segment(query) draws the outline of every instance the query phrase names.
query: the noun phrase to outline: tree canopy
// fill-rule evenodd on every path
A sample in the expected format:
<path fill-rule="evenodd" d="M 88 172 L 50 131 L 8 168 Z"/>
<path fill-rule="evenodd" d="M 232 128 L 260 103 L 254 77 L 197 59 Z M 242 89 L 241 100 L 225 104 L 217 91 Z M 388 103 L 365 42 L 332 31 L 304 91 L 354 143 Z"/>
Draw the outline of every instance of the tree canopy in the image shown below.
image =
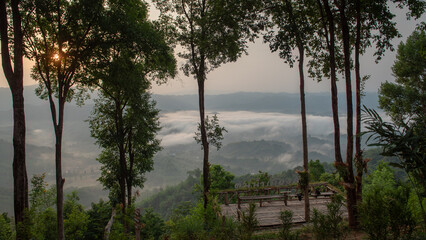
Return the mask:
<path fill-rule="evenodd" d="M 382 84 L 379 90 L 379 106 L 391 117 L 393 121 L 399 125 L 410 122 L 425 116 L 426 110 L 426 82 L 425 78 L 426 70 L 426 34 L 424 30 L 419 29 L 412 33 L 408 38 L 405 43 L 403 42 L 398 46 L 398 50 L 396 60 L 392 68 L 392 71 L 395 77 L 395 83 L 390 82 L 386 82 Z"/>

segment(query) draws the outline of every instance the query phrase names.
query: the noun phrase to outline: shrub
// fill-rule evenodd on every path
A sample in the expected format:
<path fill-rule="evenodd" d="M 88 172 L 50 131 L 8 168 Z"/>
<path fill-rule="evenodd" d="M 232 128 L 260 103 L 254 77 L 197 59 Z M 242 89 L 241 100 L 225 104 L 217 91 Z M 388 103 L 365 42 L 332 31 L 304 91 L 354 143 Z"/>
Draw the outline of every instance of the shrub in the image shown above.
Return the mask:
<path fill-rule="evenodd" d="M 89 221 L 87 226 L 87 230 L 85 235 L 85 239 L 96 240 L 102 240 L 103 238 L 104 233 L 104 229 L 108 222 L 111 216 L 112 208 L 109 202 L 105 202 L 101 199 L 98 203 L 92 203 L 91 205 L 91 209 L 88 210 L 87 213 L 89 217 Z"/>
<path fill-rule="evenodd" d="M 219 218 L 215 226 L 212 230 L 210 235 L 212 239 L 219 240 L 235 240 L 239 239 L 237 233 L 238 225 L 233 219 L 229 218 L 227 218 L 223 216 L 220 220 Z"/>
<path fill-rule="evenodd" d="M 249 207 L 247 212 L 241 211 L 241 224 L 239 228 L 239 233 L 240 239 L 250 239 L 252 236 L 256 227 L 258 226 L 258 221 L 255 214 L 256 210 L 256 205 L 253 203 L 249 203 Z"/>
<path fill-rule="evenodd" d="M 279 234 L 280 239 L 287 240 L 295 240 L 299 239 L 299 234 L 295 233 L 292 232 L 291 229 L 293 214 L 293 212 L 286 210 L 287 211 L 282 211 L 280 214 L 280 219 L 282 222 L 282 226 L 281 230 Z"/>
<path fill-rule="evenodd" d="M 232 219 L 218 218 L 217 212 L 221 210 L 216 206 L 216 200 L 211 200 L 206 209 L 204 209 L 202 200 L 194 207 L 187 212 L 186 208 L 179 208 L 179 211 L 176 211 L 172 218 L 168 223 L 170 231 L 170 239 L 196 239 L 198 240 L 207 239 L 225 240 L 238 239 L 236 234 L 237 224 Z"/>
<path fill-rule="evenodd" d="M 10 220 L 7 216 L 7 214 L 1 214 L 0 217 L 0 240 L 12 240 L 12 230 L 10 222 Z"/>
<path fill-rule="evenodd" d="M 389 213 L 383 208 L 386 204 L 385 200 L 381 195 L 379 190 L 377 190 L 364 197 L 362 203 L 359 207 L 360 210 L 361 224 L 362 229 L 366 232 L 371 240 L 383 240 L 387 239 L 389 222 Z"/>
<path fill-rule="evenodd" d="M 140 222 L 145 225 L 144 226 L 141 230 L 141 238 L 144 239 L 150 239 L 159 240 L 161 236 L 165 233 L 166 229 L 166 226 L 164 221 L 160 216 L 159 214 L 153 212 L 153 209 L 146 209 L 144 215 L 142 216 Z"/>
<path fill-rule="evenodd" d="M 363 192 L 363 201 L 360 205 L 361 226 L 371 239 L 374 240 L 400 239 L 402 237 L 406 239 L 410 239 L 416 224 L 415 219 L 410 209 L 409 201 L 410 199 L 410 188 L 396 182 L 392 169 L 382 162 L 377 169 L 366 178 L 366 183 Z"/>
<path fill-rule="evenodd" d="M 340 195 L 335 195 L 330 203 L 327 204 L 327 213 L 323 214 L 316 209 L 313 210 L 312 222 L 313 226 L 313 231 L 315 238 L 319 240 L 326 239 L 343 239 L 345 235 L 346 229 L 347 228 L 343 221 L 343 218 L 340 209 L 343 204 L 343 197 Z"/>

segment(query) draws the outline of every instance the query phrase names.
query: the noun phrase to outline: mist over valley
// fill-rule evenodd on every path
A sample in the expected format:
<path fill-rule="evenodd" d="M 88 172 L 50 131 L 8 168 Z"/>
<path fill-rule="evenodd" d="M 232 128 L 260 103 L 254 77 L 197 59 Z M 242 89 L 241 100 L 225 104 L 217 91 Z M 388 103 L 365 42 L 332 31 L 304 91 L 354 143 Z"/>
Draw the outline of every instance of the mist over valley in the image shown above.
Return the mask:
<path fill-rule="evenodd" d="M 206 95 L 206 109 L 208 115 L 218 114 L 221 126 L 227 129 L 222 148 L 218 151 L 211 147 L 210 155 L 211 163 L 220 165 L 237 176 L 262 171 L 276 173 L 302 165 L 299 95 L 288 93 L 235 93 L 222 95 Z M 152 95 L 160 112 L 161 131 L 157 134 L 163 148 L 154 158 L 154 170 L 146 175 L 146 180 L 142 195 L 146 192 L 176 184 L 187 177 L 187 172 L 202 167 L 202 152 L 200 146 L 195 143 L 194 136 L 199 118 L 197 95 Z M 94 105 L 93 100 L 97 95 L 92 93 L 92 99 L 87 100 L 83 106 L 78 108 L 73 102 L 66 106 L 63 140 L 63 172 L 66 180 L 64 189 L 67 193 L 77 188 L 83 204 L 87 206 L 101 198 L 107 199 L 107 193 L 97 181 L 100 176 L 100 165 L 96 160 L 100 150 L 91 137 L 88 120 Z M 49 184 L 54 184 L 54 137 L 50 111 L 47 103 L 34 95 L 34 86 L 25 87 L 27 130 L 27 167 L 30 178 L 35 174 L 46 173 L 46 179 Z M 328 93 L 307 93 L 308 132 L 309 158 L 329 162 L 333 159 L 332 123 L 330 97 Z M 12 116 L 10 91 L 6 88 L 0 88 L 0 211 L 13 211 L 12 170 L 13 150 L 11 142 L 12 138 Z M 346 138 L 344 132 L 346 127 L 344 101 L 340 100 L 342 145 L 345 149 Z M 363 100 L 366 106 L 377 108 L 377 93 L 367 93 Z"/>

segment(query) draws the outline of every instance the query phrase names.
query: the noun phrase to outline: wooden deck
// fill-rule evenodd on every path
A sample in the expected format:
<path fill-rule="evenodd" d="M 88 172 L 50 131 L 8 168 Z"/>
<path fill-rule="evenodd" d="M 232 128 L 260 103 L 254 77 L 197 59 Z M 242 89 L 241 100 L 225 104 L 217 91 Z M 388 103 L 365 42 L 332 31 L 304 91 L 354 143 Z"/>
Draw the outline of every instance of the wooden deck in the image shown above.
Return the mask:
<path fill-rule="evenodd" d="M 293 223 L 305 223 L 304 212 L 304 201 L 294 200 L 296 201 L 289 201 L 286 207 L 283 201 L 274 201 L 268 202 L 266 201 L 262 203 L 262 207 L 259 207 L 259 203 L 256 203 L 257 207 L 256 212 L 256 216 L 259 222 L 259 227 L 265 228 L 272 227 L 276 227 L 281 225 L 281 221 L 279 218 L 280 212 L 285 210 L 289 210 L 293 212 Z M 317 209 L 322 212 L 326 212 L 326 204 L 331 200 L 324 198 L 310 198 L 310 204 L 311 212 L 313 209 Z M 222 215 L 236 219 L 238 219 L 237 211 L 238 207 L 237 204 L 231 204 L 227 205 L 221 205 Z M 241 211 L 247 211 L 249 203 L 241 204 Z M 348 217 L 347 216 L 347 212 L 343 206 L 341 210 L 344 218 Z"/>

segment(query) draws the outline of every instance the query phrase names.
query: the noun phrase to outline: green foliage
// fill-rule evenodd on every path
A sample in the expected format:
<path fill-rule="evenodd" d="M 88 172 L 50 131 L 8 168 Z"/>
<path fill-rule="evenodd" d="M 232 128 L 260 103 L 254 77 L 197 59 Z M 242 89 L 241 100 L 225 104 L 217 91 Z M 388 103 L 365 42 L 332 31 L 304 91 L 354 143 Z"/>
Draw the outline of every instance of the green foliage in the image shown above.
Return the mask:
<path fill-rule="evenodd" d="M 404 126 L 399 126 L 394 123 L 385 122 L 376 111 L 364 108 L 364 121 L 366 124 L 367 132 L 372 134 L 367 140 L 373 139 L 377 142 L 368 144 L 371 146 L 378 146 L 382 147 L 382 155 L 387 156 L 397 156 L 401 162 L 397 163 L 392 163 L 392 166 L 401 168 L 414 178 L 416 182 L 416 187 L 422 191 L 426 191 L 426 181 L 424 181 L 426 174 L 426 150 L 426 140 L 424 137 L 426 134 L 426 118 L 421 118 L 409 124 L 404 124 Z"/>
<path fill-rule="evenodd" d="M 194 192 L 194 186 L 200 183 L 201 170 L 197 169 L 196 170 L 188 172 L 188 176 L 186 180 L 180 183 L 175 186 L 170 186 L 162 191 L 147 199 L 142 202 L 139 207 L 143 209 L 149 208 L 153 208 L 155 212 L 159 213 L 164 219 L 168 219 L 172 215 L 172 211 L 178 207 L 181 203 L 185 202 L 189 202 L 195 205 L 200 197 L 199 192 Z"/>
<path fill-rule="evenodd" d="M 271 1 L 273 6 L 267 9 L 267 13 L 272 17 L 272 26 L 264 37 L 264 41 L 269 43 L 270 49 L 273 52 L 279 51 L 279 56 L 292 67 L 296 58 L 293 55 L 293 51 L 296 47 L 307 48 L 307 41 L 311 40 L 312 36 L 308 35 L 314 33 L 313 25 L 312 27 L 307 19 L 308 9 L 308 2 L 278 1 Z"/>
<path fill-rule="evenodd" d="M 56 211 L 52 208 L 54 208 L 56 193 L 56 189 L 52 187 L 48 189 L 46 188 L 48 185 L 45 181 L 45 175 L 44 174 L 40 175 L 34 175 L 31 180 L 31 190 L 29 195 L 30 209 L 29 214 L 32 221 L 31 226 L 31 237 L 38 240 L 49 239 L 53 240 L 56 239 L 57 233 L 57 226 Z"/>
<path fill-rule="evenodd" d="M 425 75 L 426 60 L 423 50 L 426 43 L 426 36 L 423 28 L 413 33 L 407 40 L 406 44 L 401 43 L 398 49 L 397 60 L 392 69 L 396 78 L 396 84 L 386 83 L 381 86 L 379 100 L 380 106 L 392 118 L 393 122 L 385 122 L 376 111 L 364 108 L 364 121 L 367 125 L 367 133 L 371 134 L 368 140 L 372 139 L 376 142 L 368 144 L 371 146 L 380 146 L 383 150 L 382 155 L 387 156 L 395 156 L 399 158 L 399 162 L 391 164 L 402 169 L 407 173 L 417 195 L 420 208 L 422 213 L 423 220 L 426 224 L 426 212 L 422 204 L 426 191 L 426 137 L 426 112 Z"/>
<path fill-rule="evenodd" d="M 347 232 L 347 227 L 343 221 L 341 209 L 343 205 L 343 197 L 340 195 L 334 195 L 331 202 L 327 204 L 327 214 L 322 213 L 316 209 L 313 210 L 312 219 L 314 237 L 319 240 L 324 239 L 344 239 L 345 235 L 345 232 Z"/>
<path fill-rule="evenodd" d="M 31 190 L 29 194 L 29 201 L 31 209 L 31 211 L 40 212 L 41 212 L 48 208 L 53 206 L 55 204 L 56 190 L 57 189 L 53 188 L 47 189 L 48 185 L 45 181 L 45 174 L 40 174 L 42 175 L 34 175 L 31 179 Z"/>
<path fill-rule="evenodd" d="M 166 225 L 164 221 L 160 216 L 159 214 L 153 212 L 153 209 L 146 209 L 144 214 L 141 217 L 140 221 L 143 225 L 143 227 L 141 230 L 141 238 L 144 239 L 150 239 L 159 240 L 161 236 L 165 233 L 166 229 Z"/>
<path fill-rule="evenodd" d="M 120 221 L 119 218 L 116 222 L 115 220 L 114 223 L 110 233 L 109 238 L 111 240 L 132 240 L 134 239 L 134 235 L 130 233 L 126 233 L 123 225 Z"/>
<path fill-rule="evenodd" d="M 80 200 L 76 192 L 75 191 L 70 194 L 66 196 L 66 199 L 64 203 L 64 223 L 65 235 L 67 239 L 83 240 L 86 232 L 89 221 L 89 216 L 84 210 L 83 206 L 77 202 Z"/>
<path fill-rule="evenodd" d="M 237 225 L 232 219 L 220 218 L 217 217 L 217 207 L 215 207 L 216 203 L 212 200 L 204 210 L 203 202 L 199 201 L 199 203 L 189 211 L 189 213 L 182 214 L 178 216 L 173 217 L 171 221 L 167 222 L 170 228 L 170 239 L 201 239 L 219 239 L 223 240 L 232 239 L 237 239 L 236 231 Z"/>
<path fill-rule="evenodd" d="M 200 1 L 181 1 L 177 0 L 167 1 L 154 0 L 154 2 L 161 12 L 161 16 L 165 22 L 171 22 L 176 34 L 175 41 L 182 46 L 182 51 L 178 55 L 186 60 L 182 68 L 186 75 L 195 75 L 198 81 L 204 81 L 206 73 L 216 68 L 225 63 L 234 61 L 244 53 L 247 46 L 247 40 L 254 40 L 255 35 L 252 31 L 257 32 L 260 30 L 258 25 L 254 21 L 261 16 L 252 13 L 260 8 L 262 3 L 254 0 L 244 1 L 224 1 L 220 0 L 208 1 L 204 0 Z"/>
<path fill-rule="evenodd" d="M 117 210 L 117 214 L 115 215 L 114 220 L 109 237 L 109 239 L 114 240 L 120 240 L 133 239 L 135 238 L 134 231 L 134 225 L 135 209 L 133 205 L 126 208 L 124 214 L 123 212 L 120 204 L 116 204 L 115 209 Z"/>
<path fill-rule="evenodd" d="M 206 239 L 206 233 L 204 229 L 203 221 L 196 216 L 190 215 L 180 219 L 176 222 L 172 222 L 171 229 L 171 239 L 184 239 L 182 240 L 189 239 L 187 240 L 196 239 Z"/>
<path fill-rule="evenodd" d="M 365 179 L 363 190 L 363 201 L 360 207 L 361 224 L 363 229 L 369 235 L 370 239 L 384 239 L 397 239 L 402 236 L 409 237 L 412 233 L 416 224 L 408 204 L 410 193 L 410 188 L 398 184 L 395 179 L 392 169 L 385 163 L 381 163 L 377 169 Z"/>
<path fill-rule="evenodd" d="M 90 124 L 92 136 L 96 138 L 99 145 L 104 148 L 97 160 L 102 164 L 100 182 L 108 189 L 112 189 L 117 188 L 121 178 L 127 178 L 126 183 L 131 185 L 131 187 L 142 187 L 145 180 L 145 173 L 153 170 L 153 157 L 155 153 L 161 149 L 159 145 L 160 141 L 156 138 L 156 134 L 159 130 L 158 111 L 155 107 L 155 103 L 151 101 L 150 96 L 146 91 L 145 87 L 134 83 L 131 90 L 127 91 L 118 87 L 110 92 L 103 92 L 103 96 L 96 103 L 93 115 L 90 119 Z M 126 81 L 126 84 L 130 84 L 128 78 L 123 77 L 120 81 Z M 128 169 L 121 169 L 121 162 L 124 162 Z M 127 172 L 127 176 L 123 176 L 123 171 Z M 117 197 L 112 196 L 111 202 Z M 109 94 L 115 97 L 110 98 Z M 118 103 L 120 108 L 116 108 Z"/>
<path fill-rule="evenodd" d="M 87 228 L 85 235 L 85 239 L 98 240 L 102 240 L 103 238 L 104 231 L 105 227 L 109 221 L 112 210 L 111 204 L 105 202 L 101 199 L 98 203 L 93 203 L 92 202 L 91 207 L 92 208 L 87 211 L 88 218 L 89 217 L 88 221 Z"/>
<path fill-rule="evenodd" d="M 110 200 L 114 205 L 118 200 L 126 207 L 126 195 L 129 205 L 132 200 L 132 187 L 138 187 L 142 188 L 145 181 L 145 173 L 153 170 L 153 155 L 161 149 L 160 141 L 155 137 L 160 128 L 158 117 L 158 111 L 155 107 L 155 102 L 151 100 L 151 95 L 148 91 L 151 85 L 150 80 L 160 82 L 175 74 L 176 62 L 173 56 L 172 50 L 167 44 L 165 34 L 157 25 L 149 21 L 146 3 L 141 1 L 108 1 L 108 7 L 103 20 L 102 31 L 105 40 L 104 44 L 100 45 L 95 57 L 97 61 L 91 61 L 87 68 L 89 83 L 99 88 L 99 98 L 96 102 L 94 111 L 89 120 L 92 137 L 96 138 L 96 143 L 104 149 L 98 159 L 102 164 L 100 181 L 110 192 Z"/>
<path fill-rule="evenodd" d="M 32 78 L 39 82 L 39 86 L 36 90 L 36 95 L 43 99 L 56 98 L 62 103 L 69 102 L 74 98 L 80 106 L 87 97 L 85 86 L 86 73 L 83 69 L 93 55 L 94 48 L 101 43 L 99 27 L 101 24 L 101 15 L 104 13 L 103 8 L 102 1 L 92 1 L 88 0 L 78 1 L 55 1 L 38 0 L 36 1 L 25 1 L 21 4 L 22 10 L 26 13 L 26 36 L 24 39 L 27 46 L 25 53 L 27 57 L 35 62 L 32 72 Z M 55 106 L 52 100 L 53 106 L 61 108 L 63 106 Z"/>
<path fill-rule="evenodd" d="M 343 190 L 342 186 L 338 183 L 342 180 L 339 174 L 337 172 L 335 173 L 325 173 L 321 174 L 320 178 L 318 179 L 322 182 L 326 182 L 330 184 Z"/>
<path fill-rule="evenodd" d="M 416 191 L 411 191 L 410 194 L 408 201 L 408 206 L 410 209 L 417 224 L 421 226 L 421 225 L 426 226 L 426 223 L 424 222 L 423 215 L 423 210 L 425 208 L 426 206 L 426 197 L 423 197 L 421 202 L 422 202 L 423 209 L 422 210 L 422 207 L 420 205 L 420 200 L 419 202 L 418 195 L 414 192 Z"/>
<path fill-rule="evenodd" d="M 211 188 L 213 190 L 219 190 L 230 189 L 234 188 L 234 185 L 233 180 L 235 177 L 234 175 L 227 171 L 220 165 L 212 164 L 210 167 Z"/>
<path fill-rule="evenodd" d="M 194 205 L 193 203 L 189 201 L 184 201 L 186 202 L 181 202 L 173 211 L 170 217 L 171 222 L 175 222 L 182 218 L 183 218 L 191 213 L 191 209 L 195 206 Z"/>
<path fill-rule="evenodd" d="M 395 188 L 396 184 L 395 178 L 393 174 L 393 171 L 387 163 L 381 162 L 378 166 L 376 170 L 366 177 L 364 180 L 363 192 L 363 196 L 367 196 L 371 194 L 376 190 L 380 190 L 381 193 L 385 195 L 392 192 Z"/>
<path fill-rule="evenodd" d="M 255 230 L 258 225 L 258 221 L 256 217 L 256 204 L 254 203 L 250 203 L 247 211 L 242 211 L 240 212 L 241 218 L 241 224 L 239 228 L 239 233 L 240 239 L 249 240 L 252 236 Z"/>
<path fill-rule="evenodd" d="M 314 160 L 310 160 L 308 165 L 310 181 L 315 182 L 320 181 L 320 178 L 323 173 L 325 173 L 325 169 L 322 163 L 318 160 L 312 161 Z"/>
<path fill-rule="evenodd" d="M 9 218 L 8 219 L 7 214 L 4 213 L 0 215 L 0 240 L 12 240 L 12 231 L 11 222 Z"/>
<path fill-rule="evenodd" d="M 33 225 L 31 227 L 32 236 L 34 239 L 41 240 L 45 239 L 49 240 L 53 240 L 57 239 L 57 226 L 56 211 L 51 207 L 49 207 L 42 212 L 34 216 L 32 216 L 33 221 Z"/>
<path fill-rule="evenodd" d="M 416 30 L 407 38 L 406 43 L 401 42 L 398 48 L 397 58 L 391 70 L 396 78 L 396 83 L 387 82 L 382 84 L 379 91 L 379 105 L 392 119 L 399 126 L 413 119 L 417 119 L 423 116 L 424 117 L 426 105 L 426 84 L 425 80 L 426 62 L 426 57 L 423 52 L 426 47 L 426 34 L 424 30 Z"/>
<path fill-rule="evenodd" d="M 291 229 L 293 217 L 293 212 L 286 210 L 287 211 L 282 211 L 280 214 L 280 219 L 282 223 L 282 226 L 279 233 L 280 239 L 285 240 L 298 240 L 299 238 L 299 234 L 296 232 L 292 232 Z"/>
<path fill-rule="evenodd" d="M 266 172 L 259 171 L 257 174 L 251 176 L 250 180 L 245 182 L 249 187 L 253 187 L 257 186 L 257 187 L 261 186 L 265 186 L 269 185 L 270 180 L 271 176 Z"/>
<path fill-rule="evenodd" d="M 424 136 L 426 135 L 426 87 L 425 80 L 426 58 L 422 51 L 426 46 L 426 34 L 423 28 L 412 33 L 405 43 L 401 43 L 398 48 L 397 59 L 393 65 L 392 70 L 396 78 L 396 83 L 385 83 L 381 86 L 379 99 L 380 107 L 393 119 L 392 123 L 385 122 L 376 112 L 365 108 L 366 117 L 364 121 L 367 125 L 368 133 L 372 134 L 377 142 L 369 145 L 377 145 L 383 147 L 383 155 L 390 156 L 398 156 L 402 163 L 394 165 L 404 169 L 407 173 L 411 174 L 419 185 L 422 185 L 422 191 L 426 191 L 426 161 L 426 140 Z"/>
<path fill-rule="evenodd" d="M 217 151 L 218 150 L 222 147 L 222 141 L 224 138 L 223 136 L 224 132 L 229 132 L 224 128 L 226 127 L 221 127 L 219 124 L 219 120 L 216 113 L 210 120 L 209 117 L 210 116 L 206 116 L 205 122 L 205 126 L 207 137 L 208 143 L 216 147 Z M 202 141 L 201 138 L 201 125 L 199 122 L 198 126 L 197 131 L 195 134 L 194 138 L 199 145 Z M 203 148 L 202 143 L 201 145 L 202 150 Z"/>

